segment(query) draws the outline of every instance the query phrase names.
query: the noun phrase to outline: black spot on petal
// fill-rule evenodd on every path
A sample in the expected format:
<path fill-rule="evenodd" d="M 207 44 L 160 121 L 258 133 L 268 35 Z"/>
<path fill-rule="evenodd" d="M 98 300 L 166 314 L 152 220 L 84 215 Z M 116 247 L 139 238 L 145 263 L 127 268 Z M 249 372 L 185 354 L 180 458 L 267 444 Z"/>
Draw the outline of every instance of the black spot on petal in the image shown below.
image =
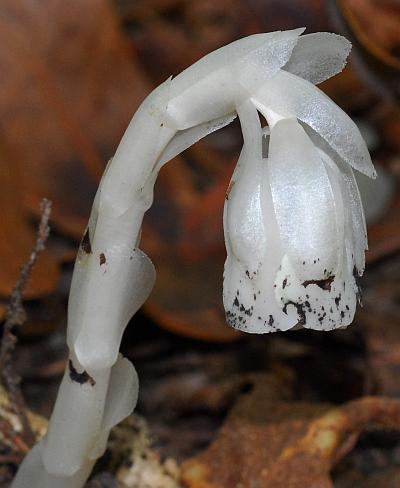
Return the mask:
<path fill-rule="evenodd" d="M 313 284 L 317 285 L 320 288 L 327 291 L 331 291 L 331 285 L 334 280 L 335 276 L 331 276 L 327 278 L 319 280 L 308 280 L 303 282 L 302 284 L 305 288 L 306 287 Z"/>
<path fill-rule="evenodd" d="M 361 304 L 362 302 L 362 292 L 360 274 L 356 267 L 357 266 L 354 266 L 353 271 L 353 275 L 355 283 L 356 289 L 356 295 L 358 303 Z"/>
<path fill-rule="evenodd" d="M 295 326 L 304 326 L 306 323 L 306 315 L 302 304 L 297 303 L 290 301 L 284 305 L 284 306 L 282 310 L 286 315 L 287 313 L 287 307 L 288 305 L 292 305 L 296 308 L 298 315 L 298 322 Z"/>

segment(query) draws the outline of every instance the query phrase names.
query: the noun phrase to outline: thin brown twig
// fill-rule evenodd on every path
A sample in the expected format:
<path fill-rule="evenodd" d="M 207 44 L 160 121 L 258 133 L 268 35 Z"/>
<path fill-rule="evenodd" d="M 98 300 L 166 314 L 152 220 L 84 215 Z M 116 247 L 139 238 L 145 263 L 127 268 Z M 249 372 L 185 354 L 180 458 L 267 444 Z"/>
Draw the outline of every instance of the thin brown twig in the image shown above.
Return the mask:
<path fill-rule="evenodd" d="M 35 437 L 27 416 L 25 403 L 20 386 L 20 379 L 15 370 L 13 358 L 13 354 L 17 340 L 13 332 L 14 328 L 23 324 L 26 320 L 26 316 L 22 301 L 23 292 L 27 284 L 30 274 L 39 254 L 44 250 L 46 241 L 50 232 L 49 223 L 52 202 L 43 198 L 40 208 L 41 212 L 41 217 L 38 228 L 36 241 L 28 259 L 25 264 L 21 267 L 19 278 L 10 296 L 6 309 L 6 313 L 5 322 L 3 328 L 3 334 L 0 347 L 0 370 L 1 378 L 13 404 L 14 409 L 20 420 L 23 430 L 23 439 L 30 447 L 35 443 Z"/>

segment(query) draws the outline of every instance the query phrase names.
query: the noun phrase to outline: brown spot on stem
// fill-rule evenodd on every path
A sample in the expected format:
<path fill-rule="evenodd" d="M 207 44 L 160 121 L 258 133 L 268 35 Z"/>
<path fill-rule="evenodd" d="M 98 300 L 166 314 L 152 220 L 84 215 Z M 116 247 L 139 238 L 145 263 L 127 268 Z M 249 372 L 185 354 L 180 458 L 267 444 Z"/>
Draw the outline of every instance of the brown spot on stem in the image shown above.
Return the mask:
<path fill-rule="evenodd" d="M 89 234 L 89 229 L 87 228 L 81 242 L 80 247 L 86 254 L 91 254 L 92 252 L 91 244 Z"/>
<path fill-rule="evenodd" d="M 104 264 L 106 264 L 106 257 L 104 253 L 100 253 L 100 266 Z"/>
<path fill-rule="evenodd" d="M 69 360 L 69 375 L 71 380 L 81 384 L 89 383 L 92 387 L 96 384 L 95 380 L 85 371 L 81 373 L 78 372 L 75 368 L 71 360 Z"/>
<path fill-rule="evenodd" d="M 229 199 L 229 195 L 235 183 L 235 181 L 231 180 L 229 184 L 228 188 L 226 192 L 225 199 L 227 200 Z"/>

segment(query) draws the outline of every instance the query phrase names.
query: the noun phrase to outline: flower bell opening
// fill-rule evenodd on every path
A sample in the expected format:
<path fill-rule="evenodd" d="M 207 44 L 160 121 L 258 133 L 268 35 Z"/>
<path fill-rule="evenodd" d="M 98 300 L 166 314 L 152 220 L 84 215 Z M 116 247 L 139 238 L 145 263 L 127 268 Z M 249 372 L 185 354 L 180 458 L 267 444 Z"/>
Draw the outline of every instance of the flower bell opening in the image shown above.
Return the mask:
<path fill-rule="evenodd" d="M 244 136 L 244 145 L 231 182 L 231 190 L 225 203 L 224 224 L 227 249 L 224 278 L 224 304 L 228 323 L 241 331 L 263 333 L 302 327 L 325 331 L 348 326 L 352 321 L 361 295 L 359 281 L 364 269 L 364 253 L 367 247 L 365 222 L 361 201 L 351 167 L 336 154 L 336 162 L 316 141 L 311 139 L 295 115 L 286 116 L 267 108 L 262 111 L 270 127 L 261 128 L 256 107 L 263 105 L 248 101 L 237 109 Z"/>

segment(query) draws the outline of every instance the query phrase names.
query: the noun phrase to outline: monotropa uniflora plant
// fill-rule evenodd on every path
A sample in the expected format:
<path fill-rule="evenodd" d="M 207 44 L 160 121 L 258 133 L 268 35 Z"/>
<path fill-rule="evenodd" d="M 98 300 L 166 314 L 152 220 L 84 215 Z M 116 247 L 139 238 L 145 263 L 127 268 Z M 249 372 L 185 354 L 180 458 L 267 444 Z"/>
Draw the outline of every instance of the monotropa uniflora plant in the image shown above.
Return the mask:
<path fill-rule="evenodd" d="M 46 435 L 26 456 L 13 483 L 13 488 L 78 488 L 83 486 L 97 458 L 103 454 L 110 429 L 133 411 L 138 395 L 138 379 L 133 365 L 119 354 L 120 341 L 127 322 L 148 297 L 155 280 L 155 270 L 149 258 L 139 249 L 140 231 L 144 214 L 152 204 L 154 184 L 160 169 L 165 163 L 206 135 L 227 125 L 239 116 L 244 142 L 225 205 L 224 222 L 227 257 L 225 266 L 223 299 L 228 323 L 245 332 L 262 333 L 303 327 L 328 330 L 349 325 L 353 319 L 359 294 L 358 280 L 364 269 L 364 253 L 367 246 L 365 221 L 353 169 L 375 178 L 375 173 L 366 145 L 356 126 L 348 116 L 314 85 L 343 70 L 351 45 L 344 37 L 326 33 L 302 35 L 304 28 L 288 31 L 254 35 L 234 42 L 206 56 L 173 79 L 168 79 L 148 96 L 135 114 L 103 176 L 95 198 L 89 222 L 77 256 L 69 298 L 67 338 L 70 355 Z M 259 112 L 269 125 L 261 127 Z"/>

